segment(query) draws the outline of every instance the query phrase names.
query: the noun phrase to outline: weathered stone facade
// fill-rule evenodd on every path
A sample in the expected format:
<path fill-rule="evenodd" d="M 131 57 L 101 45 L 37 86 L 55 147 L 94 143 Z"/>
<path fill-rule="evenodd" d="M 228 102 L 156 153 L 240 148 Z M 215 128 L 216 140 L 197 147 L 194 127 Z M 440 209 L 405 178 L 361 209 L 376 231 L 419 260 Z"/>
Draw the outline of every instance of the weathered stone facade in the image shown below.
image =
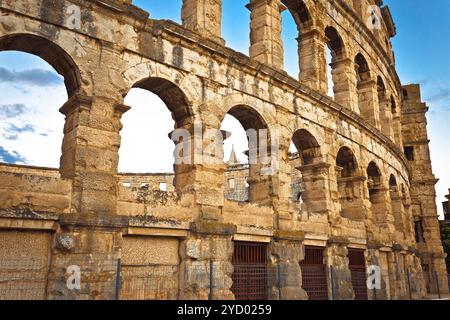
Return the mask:
<path fill-rule="evenodd" d="M 148 14 L 125 0 L 37 0 L 2 0 L 0 4 L 0 50 L 18 50 L 38 55 L 49 63 L 64 77 L 69 99 L 60 111 L 66 116 L 60 170 L 0 164 L 0 258 L 7 259 L 23 257 L 43 261 L 40 266 L 46 285 L 35 296 L 52 299 L 114 299 L 114 261 L 121 257 L 123 264 L 122 298 L 173 299 L 207 299 L 209 292 L 209 271 L 212 266 L 222 283 L 212 298 L 233 299 L 233 249 L 235 241 L 267 244 L 267 269 L 270 274 L 282 269 L 285 275 L 279 289 L 272 283 L 267 298 L 306 299 L 300 266 L 306 246 L 324 247 L 323 262 L 326 266 L 329 298 L 354 299 L 353 271 L 348 251 L 358 249 L 364 252 L 365 264 L 379 266 L 382 273 L 382 288 L 376 292 L 378 298 L 399 299 L 424 297 L 427 285 L 431 291 L 436 290 L 430 276 L 436 273 L 440 279 L 441 292 L 448 292 L 443 250 L 439 235 L 439 228 L 425 117 L 426 105 L 421 102 L 419 85 L 402 86 L 396 73 L 390 38 L 396 33 L 388 7 L 383 7 L 380 29 L 370 29 L 367 25 L 369 5 L 382 5 L 380 0 L 302 0 L 251 0 L 248 8 L 251 12 L 250 58 L 225 47 L 221 35 L 221 0 L 183 0 L 182 24 L 149 19 Z M 195 123 L 201 122 L 204 128 L 218 129 L 227 112 L 237 118 L 245 129 L 266 129 L 280 132 L 279 168 L 273 176 L 261 176 L 261 164 L 251 164 L 248 169 L 236 168 L 227 171 L 227 164 L 174 165 L 175 175 L 127 175 L 118 173 L 118 152 L 120 145 L 121 116 L 130 109 L 122 101 L 133 86 L 150 90 L 163 100 L 171 112 L 178 128 L 193 132 Z M 290 10 L 298 26 L 300 74 L 297 81 L 283 71 L 283 44 L 281 40 L 281 11 Z M 137 267 L 141 276 L 162 278 L 171 289 L 134 295 L 126 274 Z M 82 268 L 81 291 L 72 291 L 65 287 L 66 267 L 79 264 Z M 327 96 L 326 45 L 331 49 L 334 99 Z M 226 183 L 234 176 L 249 178 L 239 188 L 247 193 L 234 198 Z M 294 160 L 288 152 L 292 140 L 300 153 Z M 74 24 L 72 13 L 80 10 L 81 25 Z M 375 299 L 374 292 L 368 291 L 368 298 Z M 417 234 L 420 225 L 423 229 L 423 237 Z M 200 156 L 194 152 L 185 157 Z"/>

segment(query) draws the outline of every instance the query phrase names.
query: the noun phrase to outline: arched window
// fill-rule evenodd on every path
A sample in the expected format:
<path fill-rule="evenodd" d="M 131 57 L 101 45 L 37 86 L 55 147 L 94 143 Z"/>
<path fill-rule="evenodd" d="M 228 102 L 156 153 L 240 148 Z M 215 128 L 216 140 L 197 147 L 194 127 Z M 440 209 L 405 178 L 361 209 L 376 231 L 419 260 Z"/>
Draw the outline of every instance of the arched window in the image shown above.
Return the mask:
<path fill-rule="evenodd" d="M 367 170 L 369 197 L 371 203 L 372 217 L 374 223 L 376 223 L 385 221 L 385 217 L 387 213 L 384 209 L 385 202 L 386 200 L 383 195 L 382 187 L 381 182 L 381 173 L 377 165 L 373 162 L 371 162 L 368 167 Z"/>
<path fill-rule="evenodd" d="M 309 57 L 307 54 L 309 45 L 307 40 L 302 37 L 302 33 L 308 30 L 312 20 L 311 19 L 310 13 L 304 1 L 300 0 L 282 0 L 281 2 L 285 5 L 287 9 L 282 15 L 283 21 L 283 26 L 284 30 L 282 30 L 283 42 L 285 53 L 285 64 L 287 72 L 294 76 L 295 71 L 299 70 L 301 74 L 305 74 L 308 68 L 311 68 L 310 60 L 314 58 L 309 51 Z"/>
<path fill-rule="evenodd" d="M 292 14 L 289 10 L 282 11 L 282 30 L 281 35 L 283 44 L 284 58 L 284 69 L 291 77 L 298 78 L 300 71 L 299 61 L 298 54 L 298 42 L 299 30 L 297 25 Z"/>
<path fill-rule="evenodd" d="M 337 86 L 335 86 L 341 78 L 342 74 L 346 70 L 340 70 L 335 68 L 335 64 L 343 55 L 344 49 L 344 45 L 342 39 L 339 35 L 336 29 L 332 27 L 327 27 L 325 30 L 325 35 L 327 39 L 326 61 L 327 67 L 328 91 L 328 95 L 333 97 L 337 94 L 339 94 L 339 90 Z"/>
<path fill-rule="evenodd" d="M 63 104 L 79 90 L 81 81 L 79 70 L 70 56 L 60 47 L 47 39 L 33 35 L 25 34 L 16 34 L 0 37 L 0 90 L 3 94 L 0 109 L 0 162 L 60 168 L 61 148 L 63 137 L 64 117 L 59 111 Z"/>
<path fill-rule="evenodd" d="M 294 198 L 295 208 L 305 211 L 313 209 L 310 202 L 320 202 L 322 195 L 320 192 L 321 186 L 313 176 L 318 173 L 314 171 L 313 164 L 318 162 L 320 158 L 320 147 L 316 139 L 311 133 L 304 129 L 299 129 L 293 134 L 291 152 L 298 156 L 291 158 L 292 173 L 291 176 L 291 185 Z M 300 206 L 299 200 L 301 200 L 302 205 Z"/>
<path fill-rule="evenodd" d="M 336 164 L 340 169 L 340 173 L 339 177 L 342 178 L 346 178 L 351 177 L 356 175 L 357 169 L 357 164 L 356 159 L 353 153 L 350 149 L 346 147 L 342 147 L 339 151 L 336 160 Z"/>
<path fill-rule="evenodd" d="M 124 101 L 132 108 L 123 117 L 122 141 L 120 150 L 119 169 L 123 171 L 146 174 L 153 173 L 160 173 L 159 180 L 154 183 L 152 188 L 159 190 L 161 181 L 167 181 L 167 173 L 175 173 L 173 184 L 176 190 L 180 195 L 190 182 L 179 177 L 180 170 L 186 170 L 186 165 L 192 164 L 189 157 L 189 148 L 184 148 L 182 135 L 178 136 L 179 131 L 173 129 L 183 129 L 192 115 L 189 102 L 183 91 L 174 83 L 166 79 L 155 77 L 150 77 L 137 82 L 127 95 Z"/>
<path fill-rule="evenodd" d="M 365 219 L 365 212 L 363 209 L 363 189 L 361 177 L 358 177 L 358 167 L 356 159 L 353 152 L 347 147 L 342 147 L 339 151 L 336 158 L 337 183 L 338 187 L 338 198 L 341 208 L 341 216 L 353 220 L 361 221 Z"/>
<path fill-rule="evenodd" d="M 394 96 L 392 94 L 391 96 L 391 111 L 393 115 L 396 114 L 397 114 L 397 107 Z"/>
<path fill-rule="evenodd" d="M 224 118 L 221 129 L 231 132 L 231 136 L 236 133 L 240 141 L 228 140 L 240 149 L 245 146 L 249 149 L 246 151 L 247 159 L 242 157 L 240 152 L 236 153 L 236 149 L 234 149 L 236 156 L 239 154 L 240 161 L 244 166 L 245 170 L 240 175 L 244 177 L 248 176 L 248 180 L 243 182 L 248 183 L 248 197 L 227 197 L 231 200 L 246 201 L 263 205 L 270 203 L 270 184 L 271 186 L 270 176 L 264 173 L 267 168 L 266 158 L 262 160 L 265 156 L 270 158 L 270 145 L 271 147 L 270 133 L 264 120 L 258 112 L 250 106 L 244 105 L 236 105 L 227 112 L 228 118 Z M 266 143 L 267 149 L 261 146 Z M 224 153 L 225 161 L 228 154 Z M 245 132 L 245 137 L 242 133 L 242 128 Z M 248 165 L 244 164 L 248 158 Z M 225 141 L 225 145 L 230 142 Z"/>

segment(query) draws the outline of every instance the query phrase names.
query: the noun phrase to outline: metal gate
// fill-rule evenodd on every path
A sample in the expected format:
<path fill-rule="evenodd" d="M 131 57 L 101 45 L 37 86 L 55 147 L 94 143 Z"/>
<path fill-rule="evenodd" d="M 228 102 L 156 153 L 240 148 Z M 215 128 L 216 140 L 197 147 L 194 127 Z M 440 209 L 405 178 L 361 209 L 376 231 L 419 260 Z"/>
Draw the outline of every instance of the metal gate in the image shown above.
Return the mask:
<path fill-rule="evenodd" d="M 366 271 L 365 262 L 364 251 L 355 249 L 348 249 L 349 266 L 351 273 L 351 279 L 353 288 L 355 295 L 355 300 L 368 300 L 367 285 Z"/>
<path fill-rule="evenodd" d="M 267 279 L 267 245 L 259 243 L 234 242 L 234 253 L 232 262 L 234 267 L 234 271 L 232 276 L 233 284 L 231 289 L 237 300 L 268 300 Z"/>
<path fill-rule="evenodd" d="M 305 249 L 305 256 L 304 260 L 300 263 L 302 275 L 302 285 L 303 289 L 308 293 L 309 300 L 328 300 L 327 274 L 326 270 L 326 266 L 323 262 L 323 257 L 324 249 L 320 247 L 307 246 Z"/>

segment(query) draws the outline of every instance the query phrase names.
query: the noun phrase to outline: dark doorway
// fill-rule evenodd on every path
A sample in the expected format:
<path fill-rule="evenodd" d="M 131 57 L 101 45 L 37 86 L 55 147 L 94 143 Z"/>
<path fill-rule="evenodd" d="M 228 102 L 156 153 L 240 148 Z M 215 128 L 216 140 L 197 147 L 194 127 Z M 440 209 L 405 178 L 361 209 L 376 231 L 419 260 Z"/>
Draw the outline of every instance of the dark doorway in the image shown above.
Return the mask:
<path fill-rule="evenodd" d="M 323 248 L 319 247 L 305 246 L 305 256 L 304 260 L 300 263 L 302 275 L 302 285 L 303 289 L 308 293 L 309 300 L 328 300 L 327 274 L 326 270 L 326 266 L 323 261 L 324 252 Z"/>
<path fill-rule="evenodd" d="M 355 295 L 355 300 L 368 300 L 367 285 L 366 271 L 365 262 L 364 251 L 355 249 L 348 249 L 349 267 L 351 272 L 351 276 L 352 284 Z"/>
<path fill-rule="evenodd" d="M 267 279 L 267 245 L 259 243 L 234 242 L 234 253 L 232 262 L 234 267 L 234 271 L 232 276 L 233 284 L 231 289 L 237 300 L 268 300 Z"/>

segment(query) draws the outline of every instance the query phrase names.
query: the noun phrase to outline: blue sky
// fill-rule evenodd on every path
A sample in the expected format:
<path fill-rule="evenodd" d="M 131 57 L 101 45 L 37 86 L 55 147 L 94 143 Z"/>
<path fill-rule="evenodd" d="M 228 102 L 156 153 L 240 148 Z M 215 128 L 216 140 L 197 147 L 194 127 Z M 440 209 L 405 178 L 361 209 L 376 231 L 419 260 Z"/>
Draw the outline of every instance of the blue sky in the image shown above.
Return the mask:
<path fill-rule="evenodd" d="M 403 83 L 421 83 L 423 92 L 422 96 L 431 109 L 428 115 L 431 144 L 431 153 L 436 176 L 441 179 L 437 187 L 438 203 L 444 200 L 444 196 L 450 186 L 450 149 L 449 145 L 450 117 L 450 0 L 417 1 L 409 0 L 389 0 L 384 2 L 389 5 L 397 28 L 397 36 L 392 40 L 397 62 L 397 70 Z M 67 98 L 63 82 L 48 64 L 40 59 L 30 55 L 12 52 L 0 52 L 0 157 L 0 161 L 23 163 L 55 167 L 59 165 L 60 148 L 64 118 L 58 111 Z M 133 109 L 124 116 L 123 145 L 121 149 L 121 171 L 147 171 L 150 162 L 155 160 L 150 149 L 131 142 L 140 136 L 141 125 L 155 130 L 154 134 L 164 142 L 155 147 L 167 156 L 159 166 L 153 163 L 155 171 L 171 171 L 170 159 L 174 144 L 166 137 L 172 126 L 170 115 L 157 97 L 149 93 L 133 90 L 126 99 L 126 103 L 132 105 Z M 223 0 L 223 27 L 222 33 L 227 45 L 235 50 L 248 54 L 249 40 L 249 22 L 250 14 L 245 6 L 249 0 Z M 133 0 L 134 4 L 148 11 L 151 18 L 172 20 L 181 23 L 181 12 L 182 0 Z M 298 74 L 296 28 L 290 15 L 286 10 L 283 14 L 283 38 L 285 49 L 285 70 L 296 78 Z M 237 144 L 242 131 L 230 140 L 226 147 L 229 153 L 232 144 Z M 224 125 L 225 130 L 237 126 L 231 118 Z M 154 124 L 143 123 L 141 119 L 153 119 Z M 245 147 L 237 145 L 238 153 Z M 170 124 L 164 126 L 158 125 L 165 121 Z M 440 204 L 437 210 L 442 211 Z"/>

